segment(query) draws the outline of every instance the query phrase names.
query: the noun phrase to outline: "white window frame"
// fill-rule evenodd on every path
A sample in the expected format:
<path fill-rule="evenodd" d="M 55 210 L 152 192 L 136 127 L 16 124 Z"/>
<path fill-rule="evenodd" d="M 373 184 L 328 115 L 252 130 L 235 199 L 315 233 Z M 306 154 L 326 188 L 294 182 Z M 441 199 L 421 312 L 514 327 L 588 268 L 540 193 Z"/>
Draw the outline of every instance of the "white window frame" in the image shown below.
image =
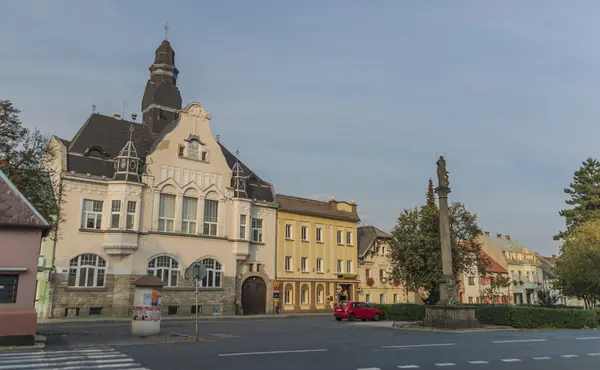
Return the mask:
<path fill-rule="evenodd" d="M 204 214 L 203 235 L 218 236 L 218 228 L 219 206 L 219 201 L 212 199 L 205 199 L 204 204 Z M 208 214 L 214 209 L 214 214 Z"/>
<path fill-rule="evenodd" d="M 176 199 L 176 195 L 173 194 L 161 193 L 159 197 L 159 212 L 158 231 L 163 232 L 174 232 L 175 217 Z M 163 207 L 166 202 L 172 199 L 173 201 L 173 210 L 172 214 L 166 215 Z"/>
<path fill-rule="evenodd" d="M 118 229 L 120 228 L 121 218 L 121 200 L 112 200 L 111 203 L 111 210 L 110 225 L 110 229 Z"/>
<path fill-rule="evenodd" d="M 126 218 L 126 224 L 125 226 L 127 230 L 131 230 L 135 229 L 135 222 L 136 210 L 137 202 L 135 201 L 127 201 Z"/>
<path fill-rule="evenodd" d="M 293 270 L 292 256 L 285 256 L 284 261 L 284 268 L 286 272 L 292 272 Z"/>
<path fill-rule="evenodd" d="M 300 267 L 301 272 L 309 272 L 308 263 L 308 257 L 301 257 L 301 269 Z"/>
<path fill-rule="evenodd" d="M 222 266 L 216 259 L 210 258 L 206 258 L 198 261 L 206 266 L 206 277 L 200 281 L 199 287 L 208 288 L 221 288 L 223 281 L 223 271 Z"/>
<path fill-rule="evenodd" d="M 310 290 L 308 286 L 308 285 L 305 284 L 301 286 L 300 298 L 301 301 L 302 302 L 300 303 L 305 305 L 310 304 L 310 298 L 309 300 L 310 294 Z"/>
<path fill-rule="evenodd" d="M 365 298 L 365 302 L 370 303 L 371 294 L 366 294 Z"/>
<path fill-rule="evenodd" d="M 154 257 L 148 261 L 147 270 L 147 274 L 156 276 L 162 280 L 165 286 L 170 287 L 175 287 L 178 285 L 179 269 L 179 262 L 175 259 L 169 256 L 161 255 Z"/>
<path fill-rule="evenodd" d="M 240 214 L 239 223 L 240 221 L 239 230 L 239 238 L 243 240 L 246 240 L 246 233 L 247 215 L 245 214 Z"/>
<path fill-rule="evenodd" d="M 322 273 L 324 272 L 323 267 L 323 258 L 317 258 L 316 261 L 316 270 L 318 273 Z"/>
<path fill-rule="evenodd" d="M 263 241 L 263 219 L 259 218 L 252 218 L 252 240 L 253 242 L 262 243 Z"/>
<path fill-rule="evenodd" d="M 197 224 L 198 214 L 197 215 L 198 205 L 198 198 L 194 197 L 183 196 L 182 203 L 181 213 L 182 221 L 182 228 L 181 230 L 183 234 L 198 234 Z M 191 207 L 195 216 L 194 218 L 187 218 L 186 211 L 189 207 L 188 203 L 192 203 L 193 207 Z"/>
<path fill-rule="evenodd" d="M 337 244 L 339 245 L 343 245 L 343 231 L 341 230 L 337 230 Z"/>
<path fill-rule="evenodd" d="M 83 199 L 82 208 L 81 229 L 100 230 L 102 226 L 102 222 L 103 200 Z M 88 227 L 88 221 L 91 215 L 94 224 L 93 227 Z M 91 204 L 90 210 L 86 210 L 86 205 Z"/>
<path fill-rule="evenodd" d="M 353 245 L 353 233 L 351 231 L 347 231 L 346 234 L 346 244 L 349 245 Z"/>
<path fill-rule="evenodd" d="M 380 300 L 379 304 L 386 304 L 386 298 L 385 294 L 381 293 L 379 299 L 380 297 L 379 302 Z"/>
<path fill-rule="evenodd" d="M 288 240 L 293 240 L 293 225 L 289 224 L 285 224 L 285 239 Z"/>
<path fill-rule="evenodd" d="M 309 241 L 308 236 L 308 226 L 303 225 L 302 227 L 301 225 L 301 240 L 307 242 L 305 241 Z"/>
<path fill-rule="evenodd" d="M 105 259 L 98 255 L 91 253 L 85 253 L 87 254 L 82 254 L 75 257 L 70 260 L 69 271 L 69 276 L 67 284 L 70 287 L 104 287 L 106 283 L 106 270 L 107 264 Z M 74 275 L 74 281 L 70 279 Z"/>
<path fill-rule="evenodd" d="M 395 293 L 393 295 L 393 303 L 395 304 L 399 303 L 398 300 L 398 295 L 399 294 Z"/>
<path fill-rule="evenodd" d="M 323 304 L 324 302 L 324 290 L 323 286 L 319 284 L 316 288 L 316 304 Z"/>
<path fill-rule="evenodd" d="M 337 273 L 343 273 L 343 260 L 339 260 L 338 258 L 337 263 Z"/>
<path fill-rule="evenodd" d="M 289 289 L 288 290 L 287 285 L 284 289 L 284 304 L 289 305 L 293 304 L 293 288 Z"/>
<path fill-rule="evenodd" d="M 351 260 L 347 260 L 346 263 L 346 267 L 347 273 L 353 273 L 353 261 Z"/>
<path fill-rule="evenodd" d="M 315 237 L 317 243 L 323 243 L 323 228 L 321 227 L 317 227 L 316 226 Z"/>

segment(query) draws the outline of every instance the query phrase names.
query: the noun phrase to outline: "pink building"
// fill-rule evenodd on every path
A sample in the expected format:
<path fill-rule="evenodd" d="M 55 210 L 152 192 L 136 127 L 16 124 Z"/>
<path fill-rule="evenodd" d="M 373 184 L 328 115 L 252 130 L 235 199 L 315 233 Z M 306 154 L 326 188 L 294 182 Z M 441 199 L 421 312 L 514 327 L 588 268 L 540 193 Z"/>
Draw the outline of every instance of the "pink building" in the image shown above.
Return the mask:
<path fill-rule="evenodd" d="M 36 287 L 37 266 L 42 237 L 46 235 L 50 228 L 49 224 L 17 189 L 1 170 L 0 173 L 0 345 L 33 345 L 35 340 L 36 326 L 36 311 L 34 306 Z"/>

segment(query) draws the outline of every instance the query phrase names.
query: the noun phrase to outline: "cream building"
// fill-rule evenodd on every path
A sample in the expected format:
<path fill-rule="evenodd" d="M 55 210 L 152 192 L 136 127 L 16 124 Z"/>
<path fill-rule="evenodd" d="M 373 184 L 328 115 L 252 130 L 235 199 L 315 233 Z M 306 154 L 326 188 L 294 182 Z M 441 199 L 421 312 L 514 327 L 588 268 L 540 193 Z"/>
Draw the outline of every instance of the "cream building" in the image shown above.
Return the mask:
<path fill-rule="evenodd" d="M 360 281 L 359 300 L 380 304 L 409 303 L 416 303 L 421 301 L 417 294 L 413 292 L 408 292 L 399 281 L 394 281 L 388 277 L 391 270 L 391 266 L 388 255 L 390 248 L 391 236 L 379 229 L 373 226 L 364 226 L 358 228 L 358 262 L 359 260 L 358 272 Z"/>
<path fill-rule="evenodd" d="M 212 135 L 210 116 L 200 103 L 192 103 L 181 110 L 181 96 L 176 85 L 178 72 L 174 62 L 174 51 L 165 39 L 157 50 L 142 102 L 143 122 L 128 121 L 117 115 L 109 116 L 93 113 L 70 142 L 53 136 L 51 145 L 59 152 L 55 164 L 62 174 L 63 202 L 61 212 L 65 220 L 61 225 L 61 238 L 57 241 L 51 303 L 51 309 L 55 317 L 96 315 L 124 317 L 132 314 L 133 280 L 145 274 L 154 274 L 163 280 L 162 315 L 188 315 L 196 312 L 205 315 L 272 312 L 272 291 L 276 238 L 276 199 L 273 187 L 254 173 Z M 199 307 L 195 306 L 194 280 L 184 279 L 184 270 L 195 262 L 204 263 L 208 274 L 200 283 Z"/>

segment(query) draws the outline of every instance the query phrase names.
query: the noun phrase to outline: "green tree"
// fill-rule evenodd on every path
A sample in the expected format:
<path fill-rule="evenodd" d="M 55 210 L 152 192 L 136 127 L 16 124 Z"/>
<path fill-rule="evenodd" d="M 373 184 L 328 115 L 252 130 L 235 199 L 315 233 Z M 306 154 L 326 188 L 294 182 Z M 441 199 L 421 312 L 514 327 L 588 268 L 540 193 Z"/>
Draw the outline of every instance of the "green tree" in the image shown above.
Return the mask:
<path fill-rule="evenodd" d="M 575 227 L 566 237 L 564 242 L 561 247 L 561 253 L 557 259 L 556 265 L 553 271 L 557 276 L 553 284 L 554 289 L 560 290 L 563 296 L 574 297 L 584 300 L 586 308 L 593 307 L 600 298 L 600 220 L 593 221 L 588 221 L 579 226 Z"/>
<path fill-rule="evenodd" d="M 54 158 L 53 152 L 48 151 L 49 137 L 43 134 L 36 128 L 32 129 L 24 127 L 19 116 L 20 111 L 8 100 L 0 100 L 0 167 L 20 191 L 52 226 L 51 237 L 56 238 L 60 219 L 58 215 L 58 205 L 57 198 L 54 193 L 54 189 L 58 189 L 52 181 L 60 176 L 52 176 L 52 172 L 46 164 Z"/>
<path fill-rule="evenodd" d="M 490 285 L 486 288 L 481 291 L 480 295 L 483 302 L 496 303 L 496 297 L 499 297 L 503 295 L 504 289 L 510 287 L 511 281 L 509 277 L 498 274 L 491 274 L 487 276 L 490 278 Z"/>
<path fill-rule="evenodd" d="M 390 257 L 392 268 L 391 277 L 403 281 L 407 289 L 411 291 L 420 291 L 427 295 L 424 300 L 429 303 L 437 303 L 439 295 L 439 282 L 442 276 L 441 246 L 439 228 L 439 214 L 433 191 L 431 180 L 426 197 L 426 203 L 421 208 L 405 209 L 399 215 L 397 223 L 392 232 L 392 239 Z M 451 230 L 453 269 L 455 279 L 463 272 L 469 272 L 481 265 L 479 237 L 481 233 L 476 216 L 468 211 L 462 203 L 456 202 L 449 207 Z"/>
<path fill-rule="evenodd" d="M 559 213 L 561 217 L 565 217 L 566 230 L 554 236 L 554 240 L 563 240 L 573 229 L 587 221 L 600 219 L 600 162 L 592 158 L 588 158 L 582 162 L 582 166 L 574 173 L 574 178 L 569 188 L 563 190 L 570 198 L 565 203 L 573 208 L 561 210 Z"/>

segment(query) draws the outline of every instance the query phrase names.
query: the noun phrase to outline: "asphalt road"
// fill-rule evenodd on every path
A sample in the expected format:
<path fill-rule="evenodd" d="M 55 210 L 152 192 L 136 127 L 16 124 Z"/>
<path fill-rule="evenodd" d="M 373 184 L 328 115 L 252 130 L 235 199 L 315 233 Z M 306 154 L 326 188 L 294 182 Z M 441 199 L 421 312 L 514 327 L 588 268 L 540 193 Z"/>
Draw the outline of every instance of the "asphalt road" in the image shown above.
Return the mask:
<path fill-rule="evenodd" d="M 44 326 L 42 330 L 49 338 L 49 346 L 44 353 L 0 353 L 0 370 L 19 369 L 76 369 L 93 368 L 171 370 L 209 369 L 245 370 L 250 367 L 264 370 L 299 369 L 347 370 L 436 369 L 448 367 L 455 369 L 516 370 L 539 367 L 548 370 L 564 370 L 572 368 L 583 370 L 600 370 L 600 331 L 507 331 L 456 333 L 413 331 L 376 327 L 360 322 L 337 322 L 329 317 L 306 317 L 302 318 L 202 322 L 200 326 L 200 343 L 186 342 L 158 344 L 142 344 L 125 335 L 129 326 L 125 323 L 68 324 Z M 194 334 L 194 322 L 164 322 L 165 333 Z"/>

